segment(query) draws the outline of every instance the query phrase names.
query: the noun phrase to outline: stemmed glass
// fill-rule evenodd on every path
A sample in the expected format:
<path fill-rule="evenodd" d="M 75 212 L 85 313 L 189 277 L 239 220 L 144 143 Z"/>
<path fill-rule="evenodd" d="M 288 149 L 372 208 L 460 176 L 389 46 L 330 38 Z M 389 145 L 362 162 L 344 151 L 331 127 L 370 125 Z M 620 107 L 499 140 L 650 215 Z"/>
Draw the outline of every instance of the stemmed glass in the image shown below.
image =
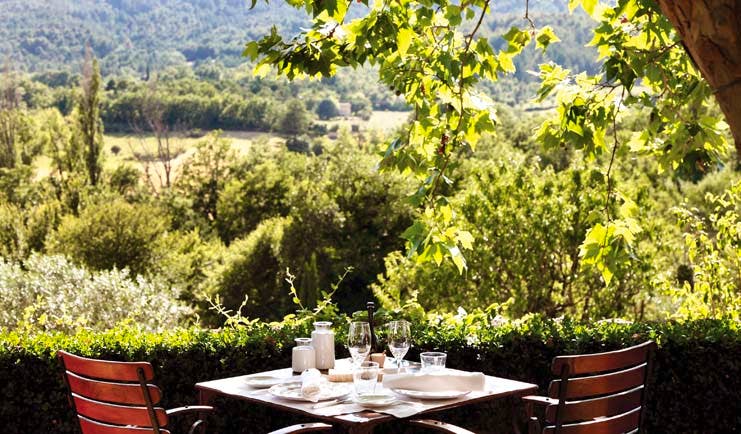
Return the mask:
<path fill-rule="evenodd" d="M 371 343 L 370 327 L 368 322 L 352 322 L 349 328 L 347 344 L 354 366 L 359 366 L 368 355 L 370 351 Z"/>
<path fill-rule="evenodd" d="M 388 324 L 388 346 L 396 362 L 397 368 L 397 373 L 399 372 L 403 362 L 403 358 L 408 351 L 411 345 L 411 341 L 410 322 L 403 320 L 393 321 Z"/>

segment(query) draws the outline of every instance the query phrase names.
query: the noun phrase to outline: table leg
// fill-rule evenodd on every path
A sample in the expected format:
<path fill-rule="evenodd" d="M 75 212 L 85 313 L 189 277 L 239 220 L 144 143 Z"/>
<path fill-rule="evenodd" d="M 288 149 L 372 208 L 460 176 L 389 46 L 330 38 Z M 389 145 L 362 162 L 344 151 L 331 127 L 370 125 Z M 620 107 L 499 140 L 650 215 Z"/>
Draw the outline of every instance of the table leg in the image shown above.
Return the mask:
<path fill-rule="evenodd" d="M 512 428 L 512 432 L 515 434 L 521 434 L 520 424 L 520 420 L 519 416 L 521 408 L 521 400 L 519 396 L 514 396 L 507 399 L 510 401 L 510 409 Z"/>
<path fill-rule="evenodd" d="M 200 389 L 198 393 L 198 397 L 199 405 L 210 405 L 211 401 L 216 397 L 216 393 L 206 390 Z M 200 433 L 208 433 L 208 413 L 199 413 L 198 416 L 202 422 L 198 427 Z"/>
<path fill-rule="evenodd" d="M 216 395 L 214 392 L 208 390 L 200 389 L 198 394 L 199 400 L 199 405 L 210 405 L 211 402 Z"/>

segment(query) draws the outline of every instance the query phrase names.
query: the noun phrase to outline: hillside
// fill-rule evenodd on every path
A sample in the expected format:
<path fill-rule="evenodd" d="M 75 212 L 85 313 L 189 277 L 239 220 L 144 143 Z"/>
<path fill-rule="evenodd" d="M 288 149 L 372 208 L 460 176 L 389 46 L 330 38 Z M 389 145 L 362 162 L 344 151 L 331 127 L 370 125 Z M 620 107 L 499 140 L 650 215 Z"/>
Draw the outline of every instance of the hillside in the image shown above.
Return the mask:
<path fill-rule="evenodd" d="M 232 66 L 242 62 L 241 54 L 244 42 L 261 37 L 275 24 L 285 35 L 295 33 L 308 22 L 304 12 L 292 8 L 282 1 L 273 1 L 269 5 L 262 1 L 251 11 L 247 0 L 75 0 L 5 0 L 0 3 L 0 16 L 4 18 L 0 31 L 0 59 L 10 59 L 16 68 L 32 72 L 76 68 L 81 61 L 85 43 L 89 42 L 101 63 L 104 75 L 142 74 L 148 68 L 159 69 L 173 65 L 216 60 Z M 593 52 L 581 48 L 589 39 L 588 31 L 590 24 L 583 15 L 567 13 L 566 0 L 531 0 L 530 10 L 538 25 L 553 24 L 564 43 L 554 48 L 554 55 L 567 66 L 585 66 L 594 58 Z M 504 33 L 512 24 L 523 25 L 524 0 L 495 1 L 487 23 L 492 36 Z M 524 69 L 528 69 L 541 59 L 534 53 L 525 55 L 521 61 Z M 361 14 L 365 6 L 352 4 L 351 13 Z"/>

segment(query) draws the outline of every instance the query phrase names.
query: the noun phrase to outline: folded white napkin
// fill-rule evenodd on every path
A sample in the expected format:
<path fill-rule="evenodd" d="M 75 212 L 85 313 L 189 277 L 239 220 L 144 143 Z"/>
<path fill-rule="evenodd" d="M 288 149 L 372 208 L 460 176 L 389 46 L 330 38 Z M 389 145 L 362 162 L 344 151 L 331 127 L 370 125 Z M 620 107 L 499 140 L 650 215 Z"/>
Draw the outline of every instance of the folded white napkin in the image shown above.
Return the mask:
<path fill-rule="evenodd" d="M 477 372 L 467 372 L 446 370 L 438 372 L 424 373 L 400 374 L 386 374 L 383 379 L 383 386 L 386 388 L 404 389 L 427 392 L 448 391 L 480 391 L 484 390 L 485 382 L 485 377 L 483 373 Z"/>

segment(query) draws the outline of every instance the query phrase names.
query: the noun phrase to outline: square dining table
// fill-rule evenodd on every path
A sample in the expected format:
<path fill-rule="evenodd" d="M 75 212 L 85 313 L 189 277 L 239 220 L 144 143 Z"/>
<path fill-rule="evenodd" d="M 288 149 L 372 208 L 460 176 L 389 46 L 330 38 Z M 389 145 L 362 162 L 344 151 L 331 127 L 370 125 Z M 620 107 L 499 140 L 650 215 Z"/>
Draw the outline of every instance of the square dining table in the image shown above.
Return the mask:
<path fill-rule="evenodd" d="M 289 400 L 275 396 L 266 389 L 257 389 L 247 385 L 246 380 L 248 376 L 269 376 L 291 378 L 296 377 L 291 368 L 287 368 L 197 383 L 195 387 L 198 392 L 200 405 L 208 405 L 215 397 L 227 397 L 245 401 L 308 417 L 332 425 L 335 432 L 358 434 L 372 433 L 376 425 L 402 420 L 392 415 L 383 413 L 383 409 L 365 409 L 351 402 L 315 409 L 315 403 Z M 402 396 L 397 397 L 402 404 L 413 406 L 416 412 L 410 419 L 416 419 L 441 411 L 504 398 L 517 398 L 537 392 L 537 385 L 493 376 L 486 376 L 484 390 L 471 392 L 455 399 L 439 400 L 423 400 Z M 351 363 L 349 359 L 337 360 L 337 368 L 349 371 Z M 395 372 L 386 367 L 385 372 Z M 376 389 L 382 393 L 383 389 Z M 380 382 L 378 387 L 382 387 Z"/>

